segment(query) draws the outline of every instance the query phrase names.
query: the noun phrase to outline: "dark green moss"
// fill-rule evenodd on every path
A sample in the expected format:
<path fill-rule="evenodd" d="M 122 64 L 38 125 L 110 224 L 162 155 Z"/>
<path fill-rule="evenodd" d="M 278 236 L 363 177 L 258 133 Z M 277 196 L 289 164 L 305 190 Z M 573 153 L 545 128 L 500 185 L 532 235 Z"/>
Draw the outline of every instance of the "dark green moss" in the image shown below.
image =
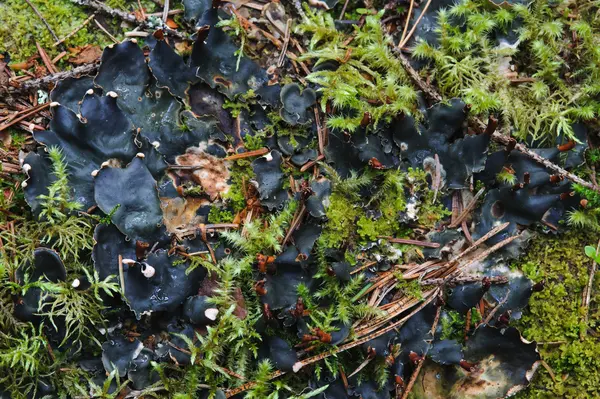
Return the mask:
<path fill-rule="evenodd" d="M 531 386 L 521 394 L 517 398 L 585 398 L 598 397 L 600 393 L 600 343 L 597 337 L 585 333 L 592 330 L 595 335 L 600 325 L 598 303 L 600 296 L 600 282 L 598 278 L 594 283 L 588 325 L 583 325 L 581 309 L 582 294 L 588 280 L 591 260 L 584 255 L 584 247 L 598 238 L 591 238 L 586 232 L 570 232 L 561 236 L 539 237 L 528 250 L 526 256 L 515 265 L 534 281 L 546 281 L 545 289 L 541 292 L 534 294 L 519 324 L 525 338 L 540 342 L 540 353 L 557 377 L 554 382 L 548 372 L 541 366 Z M 585 336 L 583 340 L 579 339 L 581 334 Z"/>

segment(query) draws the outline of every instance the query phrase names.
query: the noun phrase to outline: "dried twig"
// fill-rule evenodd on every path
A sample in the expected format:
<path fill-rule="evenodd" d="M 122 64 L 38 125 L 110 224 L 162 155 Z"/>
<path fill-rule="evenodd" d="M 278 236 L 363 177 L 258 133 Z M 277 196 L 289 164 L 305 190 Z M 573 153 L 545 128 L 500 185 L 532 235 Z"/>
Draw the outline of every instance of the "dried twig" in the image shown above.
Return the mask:
<path fill-rule="evenodd" d="M 120 42 L 102 25 L 102 24 L 95 19 L 94 20 L 95 24 L 101 29 L 101 31 L 105 33 L 115 44 Z"/>
<path fill-rule="evenodd" d="M 120 10 L 114 9 L 103 3 L 96 0 L 71 0 L 72 2 L 84 5 L 98 11 L 120 19 L 138 26 L 143 29 L 150 29 L 155 30 L 145 21 L 139 22 L 134 15 Z M 185 35 L 167 26 L 163 26 L 162 30 L 169 35 L 184 40 L 186 39 Z"/>
<path fill-rule="evenodd" d="M 84 27 L 95 17 L 95 13 L 94 13 L 88 17 L 84 22 L 63 38 L 57 41 L 53 44 L 53 48 L 61 44 L 70 38 L 78 32 Z"/>
<path fill-rule="evenodd" d="M 17 88 L 8 87 L 7 90 L 10 94 L 23 92 L 32 89 L 37 89 L 70 77 L 87 74 L 94 72 L 98 69 L 99 65 L 98 63 L 93 63 L 80 66 L 69 71 L 59 72 L 55 74 L 48 75 L 42 78 L 26 81 Z"/>
<path fill-rule="evenodd" d="M 25 0 L 28 4 L 42 21 L 46 27 L 47 29 L 56 41 L 60 40 L 53 30 L 49 24 L 37 8 L 32 4 L 30 0 Z"/>

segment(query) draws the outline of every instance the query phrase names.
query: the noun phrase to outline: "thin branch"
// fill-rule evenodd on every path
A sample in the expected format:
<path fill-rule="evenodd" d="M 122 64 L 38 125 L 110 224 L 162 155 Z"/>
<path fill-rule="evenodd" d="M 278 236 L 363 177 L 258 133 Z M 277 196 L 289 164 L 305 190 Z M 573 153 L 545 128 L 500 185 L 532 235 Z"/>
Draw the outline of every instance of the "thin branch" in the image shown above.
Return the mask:
<path fill-rule="evenodd" d="M 47 29 L 56 41 L 60 40 L 53 30 L 49 24 L 37 8 L 32 4 L 30 0 L 25 0 L 28 4 L 42 21 L 46 27 Z"/>
<path fill-rule="evenodd" d="M 64 37 L 64 38 L 57 41 L 53 44 L 53 48 L 61 44 L 70 38 L 78 32 L 84 27 L 95 17 L 95 13 L 94 13 L 88 17 L 85 21 L 71 32 Z"/>
<path fill-rule="evenodd" d="M 109 37 L 115 44 L 119 43 L 119 41 L 99 22 L 95 19 L 94 20 L 95 24 L 97 25 L 99 29 Z"/>
<path fill-rule="evenodd" d="M 120 10 L 114 9 L 105 4 L 95 0 L 71 0 L 72 2 L 86 6 L 103 13 L 130 23 L 139 26 L 140 28 L 154 30 L 146 21 L 139 22 L 134 15 Z M 184 40 L 186 39 L 185 35 L 167 26 L 163 26 L 162 30 L 169 35 Z"/>
<path fill-rule="evenodd" d="M 20 93 L 32 89 L 37 89 L 70 77 L 75 77 L 75 76 L 88 74 L 96 71 L 99 67 L 99 63 L 93 63 L 80 66 L 69 71 L 60 72 L 46 76 L 42 78 L 26 81 L 17 88 L 8 87 L 7 91 L 12 94 Z M 0 87 L 0 92 L 3 90 Z"/>

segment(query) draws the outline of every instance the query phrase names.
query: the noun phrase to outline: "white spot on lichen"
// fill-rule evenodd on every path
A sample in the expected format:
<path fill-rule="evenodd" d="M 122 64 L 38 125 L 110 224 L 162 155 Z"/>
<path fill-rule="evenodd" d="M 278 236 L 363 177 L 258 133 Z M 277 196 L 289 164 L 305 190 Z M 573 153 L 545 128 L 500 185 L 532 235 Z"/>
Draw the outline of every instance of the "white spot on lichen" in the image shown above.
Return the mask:
<path fill-rule="evenodd" d="M 132 43 L 137 44 L 138 41 L 136 40 L 138 39 L 132 38 L 131 41 Z"/>
<path fill-rule="evenodd" d="M 27 164 L 23 164 L 22 168 L 24 172 L 28 173 L 31 169 L 31 165 Z"/>
<path fill-rule="evenodd" d="M 273 157 L 271 153 L 269 153 L 265 155 L 265 157 L 267 161 L 268 162 L 269 162 L 273 160 Z"/>
<path fill-rule="evenodd" d="M 141 268 L 142 273 L 146 278 L 150 278 L 154 276 L 156 271 L 155 268 L 150 265 L 146 263 L 143 263 L 142 266 L 142 270 Z"/>
<path fill-rule="evenodd" d="M 303 366 L 302 362 L 296 362 L 293 366 L 293 372 L 296 373 L 300 370 Z"/>
<path fill-rule="evenodd" d="M 81 284 L 80 280 L 76 278 L 76 279 L 73 280 L 72 285 L 73 288 L 78 288 Z"/>
<path fill-rule="evenodd" d="M 27 183 L 25 180 L 24 182 L 22 182 L 21 186 L 23 187 L 21 188 L 26 188 L 28 184 Z"/>
<path fill-rule="evenodd" d="M 145 156 L 143 153 L 137 153 L 136 156 L 137 157 L 142 159 L 146 157 Z"/>
<path fill-rule="evenodd" d="M 50 107 L 56 107 L 60 105 L 60 103 L 55 101 L 50 103 Z"/>
<path fill-rule="evenodd" d="M 160 147 L 160 143 L 157 141 L 153 141 L 155 142 L 152 142 L 153 147 L 157 149 Z"/>
<path fill-rule="evenodd" d="M 213 321 L 216 320 L 219 310 L 215 308 L 208 308 L 210 309 L 206 309 L 204 313 L 206 318 L 207 318 Z"/>
<path fill-rule="evenodd" d="M 122 259 L 122 263 L 129 266 L 133 265 L 137 262 L 135 260 L 131 259 Z"/>
<path fill-rule="evenodd" d="M 110 165 L 110 161 L 104 161 L 101 165 L 101 169 L 109 166 Z"/>
<path fill-rule="evenodd" d="M 93 170 L 91 173 L 92 176 L 95 177 L 98 175 L 99 171 L 100 170 Z"/>
<path fill-rule="evenodd" d="M 90 88 L 90 90 L 89 88 L 86 92 L 87 95 L 91 95 L 94 94 L 94 90 Z"/>
<path fill-rule="evenodd" d="M 110 91 L 105 95 L 109 96 L 113 98 L 117 98 L 118 96 L 118 94 L 117 93 L 113 91 Z"/>

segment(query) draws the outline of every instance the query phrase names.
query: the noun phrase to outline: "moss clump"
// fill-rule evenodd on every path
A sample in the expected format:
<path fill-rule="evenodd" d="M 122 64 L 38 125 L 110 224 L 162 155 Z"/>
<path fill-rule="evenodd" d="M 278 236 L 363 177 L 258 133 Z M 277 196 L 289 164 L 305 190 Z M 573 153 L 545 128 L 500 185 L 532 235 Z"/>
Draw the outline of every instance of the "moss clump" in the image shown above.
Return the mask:
<path fill-rule="evenodd" d="M 521 139 L 533 138 L 554 141 L 560 133 L 574 137 L 572 122 L 591 120 L 598 115 L 598 83 L 600 54 L 597 50 L 599 19 L 595 17 L 598 11 L 597 3 L 587 1 L 586 6 L 564 1 L 534 1 L 527 5 L 515 4 L 509 8 L 493 8 L 488 0 L 461 0 L 451 7 L 438 11 L 436 32 L 440 43 L 434 46 L 420 39 L 413 48 L 412 57 L 431 60 L 431 66 L 427 73 L 446 96 L 461 96 L 472 106 L 471 111 L 478 114 L 501 111 L 505 122 L 515 129 L 515 135 Z M 509 34 L 517 35 L 520 41 L 517 48 L 496 42 Z M 510 79 L 518 77 L 508 68 L 511 63 L 521 77 L 534 79 L 522 84 L 512 84 Z"/>
<path fill-rule="evenodd" d="M 55 40 L 32 9 L 24 0 L 5 0 L 0 3 L 0 51 L 8 51 L 11 56 L 12 63 L 22 62 L 32 55 L 37 54 L 36 41 L 44 48 L 51 58 L 55 56 L 62 50 L 58 47 L 52 47 Z M 58 37 L 62 38 L 80 26 L 88 16 L 81 7 L 68 0 L 30 0 L 44 17 Z M 92 23 L 83 28 L 65 42 L 66 47 L 73 47 L 94 44 L 104 46 L 110 43 L 109 39 Z"/>
<path fill-rule="evenodd" d="M 600 312 L 598 305 L 600 297 L 600 282 L 597 278 L 593 286 L 588 325 L 583 325 L 581 311 L 582 293 L 587 282 L 592 261 L 584 255 L 584 246 L 590 243 L 590 236 L 585 232 L 570 232 L 563 236 L 539 238 L 529 249 L 525 258 L 516 265 L 530 278 L 535 282 L 546 280 L 545 289 L 541 292 L 534 294 L 519 324 L 526 339 L 541 342 L 540 349 L 542 357 L 556 374 L 556 381 L 553 381 L 548 372 L 541 368 L 529 389 L 519 395 L 519 398 L 587 398 L 600 396 L 600 343 L 596 337 L 588 336 L 580 341 L 580 335 L 589 329 L 598 330 Z M 561 342 L 557 345 L 544 345 L 543 342 Z"/>
<path fill-rule="evenodd" d="M 359 209 L 355 207 L 353 203 L 343 194 L 334 192 L 330 198 L 330 203 L 327 209 L 327 213 L 328 222 L 319 240 L 327 247 L 335 248 L 340 247 L 342 243 L 352 236 L 355 232 L 354 222 L 359 215 Z"/>

